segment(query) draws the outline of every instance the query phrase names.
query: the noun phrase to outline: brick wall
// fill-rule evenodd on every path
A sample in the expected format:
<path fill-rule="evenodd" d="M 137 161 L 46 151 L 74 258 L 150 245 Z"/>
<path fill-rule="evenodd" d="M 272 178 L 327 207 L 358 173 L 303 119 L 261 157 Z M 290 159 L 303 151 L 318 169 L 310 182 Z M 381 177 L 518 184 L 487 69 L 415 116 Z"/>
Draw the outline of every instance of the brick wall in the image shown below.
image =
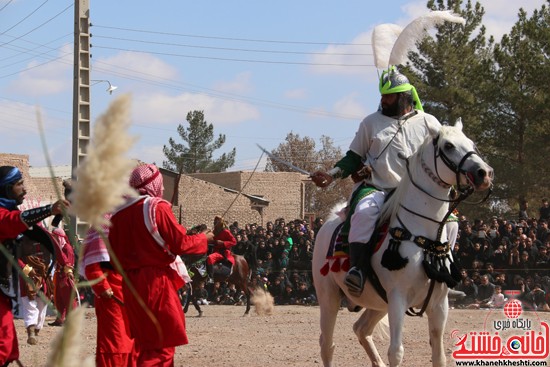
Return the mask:
<path fill-rule="evenodd" d="M 210 185 L 198 186 L 201 191 L 196 193 L 194 197 L 187 196 L 180 184 L 180 202 L 185 204 L 192 203 L 203 212 L 209 212 L 210 220 L 205 223 L 210 224 L 215 214 L 223 214 L 238 194 L 230 193 L 223 190 L 223 186 L 239 192 L 244 187 L 243 194 L 257 196 L 269 201 L 269 205 L 263 209 L 263 224 L 281 217 L 290 220 L 304 217 L 304 181 L 306 176 L 298 173 L 284 172 L 251 172 L 237 171 L 234 172 L 193 174 L 188 177 L 205 181 Z M 230 222 L 237 221 L 242 224 L 247 223 L 255 223 L 262 224 L 262 215 L 256 210 L 251 208 L 251 199 L 241 195 L 237 199 L 225 217 Z M 207 199 L 211 194 L 213 199 Z"/>
<path fill-rule="evenodd" d="M 265 172 L 235 171 L 235 172 L 183 175 L 180 180 L 178 193 L 173 210 L 176 217 L 186 227 L 204 223 L 211 227 L 215 215 L 225 215 L 225 219 L 231 223 L 236 221 L 243 225 L 247 223 L 255 223 L 263 225 L 280 217 L 290 220 L 304 217 L 304 181 L 306 176 L 298 173 L 282 172 Z M 50 178 L 29 177 L 29 155 L 10 154 L 0 153 L 0 165 L 9 165 L 18 167 L 22 171 L 26 184 L 28 194 L 23 209 L 53 202 L 57 197 L 55 186 L 63 193 L 62 178 L 55 178 L 55 185 Z M 174 177 L 173 173 L 162 170 L 162 174 L 165 179 L 166 199 L 170 201 L 172 197 Z M 244 187 L 243 194 L 256 196 L 268 201 L 269 205 L 261 210 L 252 207 L 254 203 L 248 196 L 238 194 Z M 233 190 L 229 192 L 226 188 Z"/>
<path fill-rule="evenodd" d="M 25 155 L 4 153 L 0 153 L 0 166 L 14 166 L 20 169 L 22 173 L 27 193 L 25 201 L 20 208 L 24 209 L 43 205 L 57 201 L 56 185 L 61 195 L 63 194 L 62 179 L 60 178 L 55 178 L 53 182 L 51 178 L 34 178 L 29 176 L 29 156 Z"/>

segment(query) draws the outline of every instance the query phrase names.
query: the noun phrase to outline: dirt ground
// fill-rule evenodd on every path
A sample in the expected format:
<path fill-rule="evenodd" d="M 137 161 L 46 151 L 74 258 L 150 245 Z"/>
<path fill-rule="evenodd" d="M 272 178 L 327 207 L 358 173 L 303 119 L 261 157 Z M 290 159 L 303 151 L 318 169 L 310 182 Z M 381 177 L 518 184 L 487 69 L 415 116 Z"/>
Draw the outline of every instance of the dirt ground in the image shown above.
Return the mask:
<path fill-rule="evenodd" d="M 243 317 L 244 306 L 227 306 L 210 305 L 203 306 L 204 316 L 199 318 L 197 312 L 191 308 L 186 316 L 190 344 L 177 348 L 175 366 L 210 367 L 270 367 L 293 366 L 322 366 L 319 351 L 319 308 L 315 306 L 276 306 L 272 316 L 259 316 L 252 309 L 249 317 Z M 338 367 L 355 366 L 370 366 L 366 354 L 358 342 L 352 330 L 352 326 L 359 314 L 351 313 L 345 308 L 340 310 L 335 335 L 336 348 L 334 357 L 335 363 Z M 487 324 L 487 330 L 492 330 L 490 318 L 502 318 L 502 311 L 470 310 L 450 310 L 445 336 L 445 347 L 449 366 L 456 366 L 451 356 L 456 340 L 455 329 L 461 335 L 471 331 L 482 331 Z M 427 318 L 407 317 L 405 321 L 404 340 L 405 355 L 403 366 L 424 366 L 431 365 L 427 329 Z M 25 367 L 44 366 L 49 352 L 49 345 L 60 328 L 47 326 L 41 331 L 38 345 L 31 346 L 26 343 L 26 334 L 22 320 L 15 320 L 20 346 L 21 361 Z M 82 356 L 93 356 L 95 348 L 96 323 L 94 309 L 90 308 L 86 310 L 85 324 L 82 331 L 83 345 L 81 351 Z M 382 358 L 387 362 L 387 355 L 388 340 L 375 339 Z M 544 313 L 539 315 L 547 320 L 550 314 Z M 53 318 L 48 318 L 47 322 L 51 322 Z"/>

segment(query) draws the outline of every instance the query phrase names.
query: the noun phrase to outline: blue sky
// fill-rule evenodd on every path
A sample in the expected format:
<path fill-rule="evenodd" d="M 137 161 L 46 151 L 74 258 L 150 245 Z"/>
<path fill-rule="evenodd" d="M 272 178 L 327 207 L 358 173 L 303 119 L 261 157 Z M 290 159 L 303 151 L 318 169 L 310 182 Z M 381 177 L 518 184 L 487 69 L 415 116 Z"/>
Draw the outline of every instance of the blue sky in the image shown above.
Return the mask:
<path fill-rule="evenodd" d="M 92 120 L 96 119 L 119 93 L 132 93 L 132 134 L 140 138 L 129 155 L 142 161 L 163 163 L 162 147 L 172 137 L 179 139 L 176 128 L 191 110 L 204 110 L 206 120 L 214 125 L 215 134 L 226 134 L 227 141 L 217 155 L 237 147 L 236 163 L 230 170 L 253 170 L 261 155 L 257 143 L 270 150 L 276 148 L 290 132 L 315 139 L 318 144 L 322 135 L 328 136 L 345 152 L 361 119 L 377 108 L 379 97 L 377 89 L 378 72 L 373 65 L 370 36 L 373 27 L 384 22 L 405 25 L 414 18 L 426 12 L 425 1 L 388 0 L 384 1 L 316 1 L 312 0 L 238 1 L 90 1 L 90 16 L 92 24 L 92 80 L 108 80 L 118 88 L 111 96 L 106 91 L 108 84 L 101 82 L 91 87 Z M 70 165 L 72 153 L 73 0 L 0 0 L 0 151 L 4 153 L 29 154 L 31 166 L 40 167 L 46 163 L 38 132 L 36 112 L 39 107 L 46 132 L 45 138 L 53 165 Z M 543 0 L 480 0 L 486 11 L 484 21 L 489 33 L 499 39 L 516 22 L 518 9 L 522 6 L 529 14 L 547 1 Z"/>

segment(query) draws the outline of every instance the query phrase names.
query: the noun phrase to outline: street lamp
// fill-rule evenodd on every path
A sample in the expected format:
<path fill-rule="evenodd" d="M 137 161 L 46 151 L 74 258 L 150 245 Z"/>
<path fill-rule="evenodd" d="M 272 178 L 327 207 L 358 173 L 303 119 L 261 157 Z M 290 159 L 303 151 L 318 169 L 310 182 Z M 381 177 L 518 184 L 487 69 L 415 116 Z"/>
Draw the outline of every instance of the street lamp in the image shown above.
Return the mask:
<path fill-rule="evenodd" d="M 110 93 L 108 94 L 113 94 L 111 93 L 119 87 L 112 85 L 110 81 L 108 80 L 91 80 L 92 83 L 91 86 L 95 85 L 102 82 L 105 82 L 109 84 L 109 86 L 106 91 Z"/>

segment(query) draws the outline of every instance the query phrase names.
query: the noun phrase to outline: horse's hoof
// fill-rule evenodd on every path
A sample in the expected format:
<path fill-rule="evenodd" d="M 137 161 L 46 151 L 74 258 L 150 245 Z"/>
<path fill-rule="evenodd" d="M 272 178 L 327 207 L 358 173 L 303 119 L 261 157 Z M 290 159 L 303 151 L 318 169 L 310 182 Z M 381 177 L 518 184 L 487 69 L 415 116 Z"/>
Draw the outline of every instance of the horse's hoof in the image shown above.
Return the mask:
<path fill-rule="evenodd" d="M 203 311 L 200 311 L 198 315 L 198 317 L 202 317 L 203 315 Z"/>

